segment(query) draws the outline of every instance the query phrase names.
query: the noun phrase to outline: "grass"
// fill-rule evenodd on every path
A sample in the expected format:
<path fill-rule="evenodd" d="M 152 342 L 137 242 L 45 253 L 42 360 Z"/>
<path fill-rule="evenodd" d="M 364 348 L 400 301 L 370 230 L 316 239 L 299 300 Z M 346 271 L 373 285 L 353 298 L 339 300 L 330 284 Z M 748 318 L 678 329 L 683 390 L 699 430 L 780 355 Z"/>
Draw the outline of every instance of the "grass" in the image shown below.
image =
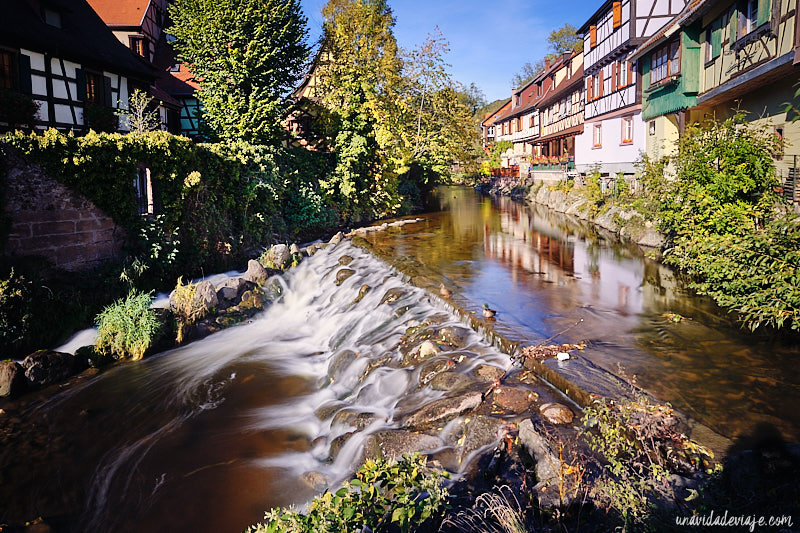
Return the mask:
<path fill-rule="evenodd" d="M 99 335 L 95 347 L 98 352 L 119 359 L 129 357 L 134 360 L 140 360 L 157 339 L 161 331 L 161 325 L 156 314 L 150 307 L 152 299 L 150 293 L 142 293 L 134 291 L 130 292 L 125 299 L 121 299 L 106 307 L 96 319 Z"/>

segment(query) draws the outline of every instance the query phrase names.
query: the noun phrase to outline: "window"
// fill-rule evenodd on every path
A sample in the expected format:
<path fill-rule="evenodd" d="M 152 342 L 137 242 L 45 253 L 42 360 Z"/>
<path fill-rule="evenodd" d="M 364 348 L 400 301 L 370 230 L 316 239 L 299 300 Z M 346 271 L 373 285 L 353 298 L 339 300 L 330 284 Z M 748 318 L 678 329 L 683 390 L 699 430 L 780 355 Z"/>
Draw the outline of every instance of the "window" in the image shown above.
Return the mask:
<path fill-rule="evenodd" d="M 613 4 L 613 28 L 615 29 L 621 26 L 622 22 L 621 5 L 621 1 L 614 1 Z"/>
<path fill-rule="evenodd" d="M 752 32 L 757 27 L 758 9 L 758 0 L 745 0 L 739 3 L 738 18 L 738 25 L 737 38 L 740 38 Z"/>
<path fill-rule="evenodd" d="M 590 28 L 590 48 L 594 48 L 597 44 L 597 27 L 593 24 Z"/>
<path fill-rule="evenodd" d="M 180 72 L 180 68 L 181 64 L 179 63 L 175 63 L 169 67 L 169 72 Z"/>
<path fill-rule="evenodd" d="M 14 67 L 15 54 L 9 51 L 0 50 L 0 89 L 13 89 L 15 86 L 16 69 Z"/>
<path fill-rule="evenodd" d="M 648 130 L 650 136 L 654 136 L 656 132 L 656 124 L 654 120 L 649 122 L 648 127 L 649 132 Z"/>
<path fill-rule="evenodd" d="M 43 11 L 43 16 L 45 23 L 51 26 L 58 28 L 62 28 L 62 22 L 61 13 L 52 9 L 44 8 Z"/>
<path fill-rule="evenodd" d="M 713 27 L 708 27 L 705 31 L 705 48 L 704 61 L 707 62 L 711 61 L 714 58 L 713 53 Z"/>
<path fill-rule="evenodd" d="M 651 58 L 651 64 L 650 81 L 651 85 L 659 82 L 671 76 L 679 74 L 680 70 L 680 43 L 677 41 L 673 41 L 653 51 Z"/>
<path fill-rule="evenodd" d="M 86 100 L 93 103 L 100 105 L 104 104 L 103 89 L 103 79 L 100 75 L 88 72 L 85 73 L 86 80 Z"/>
<path fill-rule="evenodd" d="M 138 214 L 142 215 L 153 214 L 154 212 L 153 192 L 150 169 L 140 165 L 138 169 L 133 181 Z"/>
<path fill-rule="evenodd" d="M 534 126 L 534 116 L 530 116 L 529 121 L 529 128 L 533 128 Z"/>
<path fill-rule="evenodd" d="M 595 123 L 593 129 L 593 148 L 600 148 L 602 145 L 602 132 L 601 123 Z"/>
<path fill-rule="evenodd" d="M 130 48 L 138 55 L 148 60 L 150 59 L 149 50 L 149 45 L 148 41 L 145 37 L 141 36 L 132 36 L 129 38 L 130 44 Z"/>
<path fill-rule="evenodd" d="M 621 140 L 622 144 L 632 144 L 633 140 L 633 117 L 623 117 L 621 123 L 622 121 L 622 125 Z"/>

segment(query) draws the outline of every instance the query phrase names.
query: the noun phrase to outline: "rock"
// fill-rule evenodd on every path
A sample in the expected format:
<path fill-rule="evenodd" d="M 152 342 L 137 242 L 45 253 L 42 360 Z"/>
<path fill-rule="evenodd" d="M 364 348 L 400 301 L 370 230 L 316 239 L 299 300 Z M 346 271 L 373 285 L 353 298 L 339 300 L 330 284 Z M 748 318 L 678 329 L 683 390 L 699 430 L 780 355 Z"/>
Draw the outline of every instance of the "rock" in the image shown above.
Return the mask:
<path fill-rule="evenodd" d="M 400 460 L 405 453 L 409 455 L 415 452 L 426 453 L 436 450 L 444 446 L 443 442 L 439 437 L 403 430 L 394 430 L 375 433 L 375 438 L 385 460 Z"/>
<path fill-rule="evenodd" d="M 546 508 L 558 507 L 562 504 L 567 505 L 571 499 L 565 494 L 566 501 L 561 502 L 559 495 L 559 474 L 562 470 L 558 457 L 552 450 L 547 439 L 538 433 L 534 428 L 531 420 L 527 419 L 519 424 L 519 439 L 522 445 L 535 462 L 537 483 L 533 488 L 541 507 Z"/>
<path fill-rule="evenodd" d="M 352 256 L 346 255 L 344 255 L 339 258 L 338 263 L 339 265 L 344 266 L 348 266 L 354 260 Z"/>
<path fill-rule="evenodd" d="M 332 481 L 329 477 L 322 473 L 314 471 L 304 472 L 300 477 L 301 481 L 316 491 L 322 491 L 329 487 Z"/>
<path fill-rule="evenodd" d="M 267 270 L 257 261 L 252 259 L 248 261 L 248 268 L 244 275 L 242 276 L 245 281 L 249 281 L 258 285 L 263 285 L 269 277 Z"/>
<path fill-rule="evenodd" d="M 574 417 L 574 413 L 566 406 L 558 403 L 547 403 L 540 406 L 539 410 L 543 417 L 549 422 L 553 424 L 567 424 L 571 423 Z"/>
<path fill-rule="evenodd" d="M 197 284 L 194 299 L 194 303 L 202 307 L 205 311 L 206 314 L 219 305 L 219 302 L 215 288 L 209 281 L 202 281 Z"/>
<path fill-rule="evenodd" d="M 424 386 L 431 382 L 437 375 L 450 369 L 456 366 L 455 362 L 448 358 L 437 358 L 437 359 L 424 362 L 420 369 L 419 377 L 418 381 L 420 386 Z"/>
<path fill-rule="evenodd" d="M 474 382 L 467 376 L 457 372 L 448 372 L 450 371 L 437 374 L 430 382 L 432 389 L 442 391 L 452 391 L 465 388 L 472 384 Z"/>
<path fill-rule="evenodd" d="M 343 283 L 349 278 L 355 274 L 355 270 L 344 268 L 338 271 L 336 275 L 336 285 L 339 286 Z"/>
<path fill-rule="evenodd" d="M 289 248 L 284 244 L 275 244 L 267 252 L 264 258 L 265 262 L 265 266 L 281 270 L 284 270 L 290 266 L 292 262 L 292 257 Z"/>
<path fill-rule="evenodd" d="M 340 410 L 348 406 L 345 402 L 336 400 L 327 402 L 318 407 L 315 411 L 315 415 L 319 420 L 323 421 L 327 420 L 333 416 Z"/>
<path fill-rule="evenodd" d="M 496 444 L 500 438 L 500 430 L 504 424 L 502 420 L 482 415 L 478 415 L 468 421 L 464 430 L 460 454 L 460 461 L 462 462 L 466 460 L 470 454 L 479 449 L 489 445 Z"/>
<path fill-rule="evenodd" d="M 437 337 L 438 340 L 454 348 L 462 348 L 467 344 L 470 334 L 470 330 L 462 327 L 450 326 L 445 326 L 439 330 Z"/>
<path fill-rule="evenodd" d="M 343 239 L 344 238 L 344 234 L 340 231 L 340 232 L 336 233 L 330 240 L 328 244 L 335 245 L 339 244 Z"/>
<path fill-rule="evenodd" d="M 416 365 L 436 355 L 442 351 L 438 347 L 434 342 L 427 340 L 421 344 L 417 350 L 406 353 L 403 357 L 403 365 L 404 367 Z"/>
<path fill-rule="evenodd" d="M 380 417 L 374 413 L 362 412 L 350 409 L 342 409 L 333 417 L 332 424 L 346 425 L 359 431 L 363 430 L 374 422 L 380 420 L 386 420 L 386 417 Z"/>
<path fill-rule="evenodd" d="M 480 392 L 472 392 L 463 395 L 451 398 L 445 398 L 429 403 L 405 418 L 402 426 L 412 428 L 419 428 L 436 427 L 479 406 L 482 400 L 482 396 Z"/>
<path fill-rule="evenodd" d="M 639 238 L 636 243 L 641 246 L 655 248 L 662 248 L 665 242 L 665 238 L 662 234 L 651 227 L 648 227 L 643 234 Z"/>
<path fill-rule="evenodd" d="M 381 304 L 386 303 L 392 303 L 405 296 L 407 292 L 401 288 L 392 288 L 387 291 L 383 297 L 380 302 Z"/>
<path fill-rule="evenodd" d="M 240 277 L 234 277 L 228 279 L 216 288 L 217 292 L 217 296 L 219 300 L 225 300 L 232 301 L 237 299 L 245 289 L 246 285 L 246 281 Z"/>
<path fill-rule="evenodd" d="M 263 293 L 259 290 L 246 290 L 241 296 L 241 300 L 238 306 L 241 310 L 259 309 L 263 308 L 264 302 Z"/>
<path fill-rule="evenodd" d="M 493 381 L 496 379 L 500 379 L 505 373 L 503 369 L 493 366 L 489 365 L 481 364 L 472 373 L 481 380 L 486 382 Z"/>
<path fill-rule="evenodd" d="M 521 413 L 529 409 L 532 404 L 538 399 L 538 393 L 520 388 L 502 386 L 497 388 L 493 392 L 493 399 L 496 406 L 504 410 L 516 413 Z"/>
<path fill-rule="evenodd" d="M 338 456 L 340 451 L 351 437 L 357 432 L 352 431 L 343 434 L 336 437 L 330 442 L 329 451 L 330 457 L 335 460 Z"/>
<path fill-rule="evenodd" d="M 328 367 L 328 372 L 327 372 L 329 379 L 333 382 L 339 379 L 346 370 L 355 360 L 357 356 L 356 353 L 351 350 L 342 350 L 331 357 Z"/>
<path fill-rule="evenodd" d="M 25 377 L 29 385 L 40 386 L 47 385 L 61 381 L 85 369 L 87 364 L 74 356 L 73 354 L 57 352 L 48 350 L 40 350 L 30 355 L 23 360 L 21 365 L 24 369 Z"/>
<path fill-rule="evenodd" d="M 293 256 L 297 254 L 301 254 L 301 251 L 297 244 L 293 243 L 292 243 L 289 249 L 290 254 Z"/>
<path fill-rule="evenodd" d="M 15 398 L 23 391 L 26 385 L 25 370 L 20 364 L 14 361 L 4 361 L 0 363 L 0 397 Z"/>
<path fill-rule="evenodd" d="M 353 303 L 357 303 L 361 301 L 364 297 L 371 289 L 370 285 L 365 284 L 360 287 L 358 295 L 354 301 L 353 302 Z"/>

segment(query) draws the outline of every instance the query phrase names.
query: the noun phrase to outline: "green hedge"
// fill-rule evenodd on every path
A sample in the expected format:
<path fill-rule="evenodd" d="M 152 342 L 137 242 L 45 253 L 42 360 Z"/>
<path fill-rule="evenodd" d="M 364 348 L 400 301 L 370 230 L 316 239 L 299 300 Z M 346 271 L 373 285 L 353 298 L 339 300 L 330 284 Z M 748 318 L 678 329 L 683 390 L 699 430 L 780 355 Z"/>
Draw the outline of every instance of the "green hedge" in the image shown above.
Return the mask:
<path fill-rule="evenodd" d="M 156 193 L 156 205 L 164 216 L 163 230 L 165 235 L 174 237 L 181 243 L 173 271 L 191 274 L 200 270 L 223 266 L 240 256 L 243 251 L 272 242 L 304 237 L 315 230 L 319 232 L 336 224 L 333 212 L 318 192 L 318 178 L 328 172 L 330 161 L 327 155 L 294 148 L 255 146 L 244 143 L 199 145 L 186 138 L 163 132 L 122 135 L 90 132 L 80 137 L 50 129 L 42 134 L 9 133 L 4 140 L 43 167 L 53 177 L 86 196 L 133 237 L 141 235 L 142 217 L 137 214 L 133 182 L 138 165 L 143 164 L 150 169 Z"/>

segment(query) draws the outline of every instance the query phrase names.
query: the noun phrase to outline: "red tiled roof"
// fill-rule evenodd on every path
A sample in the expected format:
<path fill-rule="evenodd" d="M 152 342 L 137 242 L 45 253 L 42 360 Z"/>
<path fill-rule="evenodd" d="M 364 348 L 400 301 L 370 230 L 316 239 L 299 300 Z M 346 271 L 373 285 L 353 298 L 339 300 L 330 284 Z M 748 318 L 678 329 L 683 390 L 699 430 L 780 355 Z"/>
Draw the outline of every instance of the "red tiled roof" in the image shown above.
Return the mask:
<path fill-rule="evenodd" d="M 88 0 L 88 2 L 95 11 L 107 25 L 114 26 L 140 26 L 151 0 Z"/>
<path fill-rule="evenodd" d="M 500 106 L 496 111 L 490 114 L 481 122 L 482 126 L 488 122 L 492 123 L 496 121 L 498 117 L 503 115 L 507 106 L 509 110 L 510 108 L 511 99 L 509 98 L 505 103 Z"/>

